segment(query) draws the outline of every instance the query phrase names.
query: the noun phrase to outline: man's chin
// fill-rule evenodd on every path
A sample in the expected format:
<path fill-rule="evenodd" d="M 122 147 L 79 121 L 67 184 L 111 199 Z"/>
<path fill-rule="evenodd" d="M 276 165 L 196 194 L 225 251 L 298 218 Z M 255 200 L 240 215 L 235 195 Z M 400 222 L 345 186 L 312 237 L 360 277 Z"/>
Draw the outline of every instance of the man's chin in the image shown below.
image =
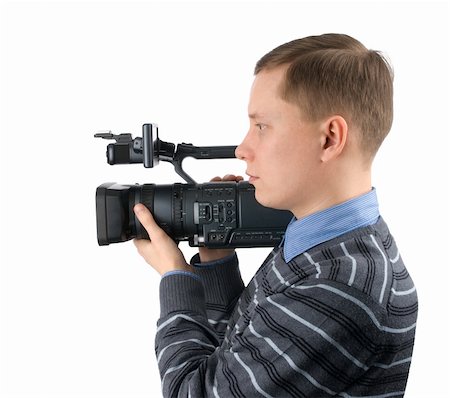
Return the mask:
<path fill-rule="evenodd" d="M 265 196 L 261 194 L 261 189 L 257 189 L 255 186 L 255 198 L 257 202 L 261 205 L 265 207 L 271 207 L 270 204 L 270 200 L 269 202 Z"/>
<path fill-rule="evenodd" d="M 260 189 L 255 188 L 255 198 L 258 203 L 262 206 L 278 210 L 288 210 L 287 206 L 283 206 L 279 201 L 274 200 L 270 200 L 270 198 L 265 195 L 262 194 Z"/>

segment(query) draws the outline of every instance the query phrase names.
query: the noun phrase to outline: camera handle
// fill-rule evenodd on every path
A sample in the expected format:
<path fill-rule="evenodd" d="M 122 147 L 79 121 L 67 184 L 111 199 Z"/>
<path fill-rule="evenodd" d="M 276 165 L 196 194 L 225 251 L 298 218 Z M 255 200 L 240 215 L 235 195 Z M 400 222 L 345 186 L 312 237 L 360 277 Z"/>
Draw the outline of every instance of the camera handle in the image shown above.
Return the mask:
<path fill-rule="evenodd" d="M 196 159 L 214 159 L 235 158 L 235 152 L 236 146 L 210 146 L 198 147 L 191 144 L 182 143 L 178 145 L 173 157 L 170 161 L 174 166 L 176 173 L 182 177 L 186 182 L 196 184 L 196 182 L 183 170 L 182 165 L 183 160 L 187 157 L 192 157 Z M 162 156 L 159 160 L 166 160 Z"/>
<path fill-rule="evenodd" d="M 156 125 L 146 123 L 143 127 L 143 137 L 137 137 L 133 139 L 131 134 L 112 134 L 109 130 L 97 132 L 93 137 L 109 140 L 114 140 L 117 142 L 107 146 L 107 161 L 109 165 L 118 164 L 122 164 L 143 163 L 144 167 L 151 168 L 158 164 L 159 160 L 172 163 L 177 174 L 183 178 L 187 183 L 196 184 L 196 181 L 183 170 L 182 165 L 183 160 L 187 157 L 192 157 L 196 159 L 212 159 L 235 158 L 235 150 L 238 146 L 208 146 L 200 147 L 184 143 L 177 145 L 176 150 L 173 143 L 166 142 L 159 139 Z M 152 134 L 155 132 L 156 138 Z"/>

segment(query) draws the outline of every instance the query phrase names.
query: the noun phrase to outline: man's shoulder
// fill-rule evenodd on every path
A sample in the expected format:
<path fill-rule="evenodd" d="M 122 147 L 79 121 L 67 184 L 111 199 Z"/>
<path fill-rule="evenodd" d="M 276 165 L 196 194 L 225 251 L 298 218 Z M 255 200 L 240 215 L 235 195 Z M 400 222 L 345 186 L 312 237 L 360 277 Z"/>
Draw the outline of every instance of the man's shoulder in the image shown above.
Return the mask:
<path fill-rule="evenodd" d="M 375 224 L 354 230 L 310 249 L 286 263 L 281 250 L 277 257 L 275 255 L 266 276 L 271 279 L 270 285 L 277 287 L 273 290 L 283 289 L 290 285 L 322 284 L 337 285 L 350 288 L 352 292 L 359 292 L 381 307 L 387 309 L 394 293 L 401 285 L 401 291 L 412 290 L 414 286 L 404 265 L 394 239 L 391 234 L 384 220 L 380 217 Z"/>
<path fill-rule="evenodd" d="M 326 319 L 337 316 L 340 320 L 370 325 L 373 329 L 373 333 L 387 332 L 386 336 L 401 338 L 410 338 L 410 333 L 414 333 L 414 326 L 417 318 L 418 302 L 414 285 L 404 265 L 394 239 L 382 218 L 376 224 L 358 229 L 312 248 L 286 263 L 281 250 L 275 253 L 266 266 L 265 279 L 261 285 L 267 296 L 278 294 L 285 297 L 286 303 L 294 313 L 305 306 L 309 308 L 308 313 L 313 310 L 324 315 Z"/>

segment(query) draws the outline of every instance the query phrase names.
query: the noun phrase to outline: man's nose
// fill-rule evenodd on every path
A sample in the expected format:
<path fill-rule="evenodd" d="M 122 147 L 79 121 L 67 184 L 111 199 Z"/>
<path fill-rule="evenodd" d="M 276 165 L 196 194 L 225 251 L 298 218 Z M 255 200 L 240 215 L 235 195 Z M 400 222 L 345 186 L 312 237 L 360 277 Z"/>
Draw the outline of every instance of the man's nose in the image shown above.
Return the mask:
<path fill-rule="evenodd" d="M 240 160 L 244 160 L 244 159 L 241 146 L 243 145 L 241 143 L 235 150 L 235 157 Z"/>
<path fill-rule="evenodd" d="M 249 136 L 246 136 L 239 146 L 238 145 L 235 151 L 235 157 L 239 159 L 239 160 L 243 160 L 245 161 L 247 160 L 249 156 L 249 152 L 247 146 L 247 137 Z"/>

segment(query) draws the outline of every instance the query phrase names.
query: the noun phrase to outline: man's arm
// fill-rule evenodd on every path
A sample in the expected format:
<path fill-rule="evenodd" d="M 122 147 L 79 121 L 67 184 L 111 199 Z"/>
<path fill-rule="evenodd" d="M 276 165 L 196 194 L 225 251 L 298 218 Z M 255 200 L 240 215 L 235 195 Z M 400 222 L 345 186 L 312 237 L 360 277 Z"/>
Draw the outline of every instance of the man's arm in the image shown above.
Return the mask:
<path fill-rule="evenodd" d="M 227 256 L 214 261 L 204 262 L 200 262 L 201 254 L 194 256 L 191 260 L 195 274 L 200 276 L 204 289 L 205 305 L 208 322 L 215 331 L 221 344 L 228 326 L 229 320 L 235 307 L 236 303 L 245 287 L 239 270 L 238 258 L 234 250 Z"/>
<path fill-rule="evenodd" d="M 203 247 L 199 247 L 199 253 L 193 257 L 188 265 L 182 253 L 175 244 L 155 222 L 150 212 L 144 207 L 138 206 L 135 210 L 139 210 L 136 214 L 142 225 L 146 228 L 151 240 L 134 240 L 139 252 L 150 265 L 164 277 L 173 273 L 188 273 L 191 277 L 200 276 L 205 290 L 207 320 L 216 332 L 221 343 L 227 327 L 228 321 L 237 300 L 244 288 L 243 282 L 239 271 L 238 260 L 234 249 L 210 249 Z M 232 181 L 242 181 L 243 177 L 230 174 L 222 178 L 214 177 L 211 182 Z"/>
<path fill-rule="evenodd" d="M 137 205 L 136 215 L 149 234 L 150 240 L 135 240 L 138 251 L 151 266 L 160 273 L 164 280 L 175 275 L 183 274 L 189 278 L 201 280 L 204 290 L 202 296 L 205 301 L 203 305 L 207 320 L 212 328 L 216 332 L 219 344 L 223 339 L 229 319 L 236 302 L 244 288 L 243 282 L 240 274 L 237 256 L 234 250 L 212 250 L 204 249 L 190 260 L 192 265 L 188 265 L 182 253 L 172 239 L 157 225 L 148 209 Z"/>

